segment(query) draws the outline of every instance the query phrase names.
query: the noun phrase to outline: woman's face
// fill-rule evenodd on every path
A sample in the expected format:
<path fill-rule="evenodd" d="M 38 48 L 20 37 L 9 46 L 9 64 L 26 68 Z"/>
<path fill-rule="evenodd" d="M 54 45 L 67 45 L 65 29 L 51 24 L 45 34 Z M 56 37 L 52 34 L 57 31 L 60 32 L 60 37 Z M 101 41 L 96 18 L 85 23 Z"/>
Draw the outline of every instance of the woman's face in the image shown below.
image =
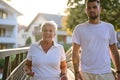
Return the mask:
<path fill-rule="evenodd" d="M 42 29 L 42 36 L 43 40 L 49 42 L 47 41 L 52 41 L 56 34 L 55 32 L 55 28 L 52 26 L 44 26 Z"/>

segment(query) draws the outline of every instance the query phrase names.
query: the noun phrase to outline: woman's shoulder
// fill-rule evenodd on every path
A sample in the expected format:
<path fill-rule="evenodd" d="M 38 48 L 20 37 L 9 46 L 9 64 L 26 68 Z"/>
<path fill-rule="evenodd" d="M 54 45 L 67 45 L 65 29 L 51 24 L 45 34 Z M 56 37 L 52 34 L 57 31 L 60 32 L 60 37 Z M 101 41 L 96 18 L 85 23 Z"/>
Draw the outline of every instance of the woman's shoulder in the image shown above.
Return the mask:
<path fill-rule="evenodd" d="M 38 43 L 36 42 L 34 43 L 33 43 L 29 46 L 32 47 L 38 46 Z"/>
<path fill-rule="evenodd" d="M 59 43 L 55 42 L 54 41 L 54 46 L 59 47 L 63 47 L 63 45 Z"/>

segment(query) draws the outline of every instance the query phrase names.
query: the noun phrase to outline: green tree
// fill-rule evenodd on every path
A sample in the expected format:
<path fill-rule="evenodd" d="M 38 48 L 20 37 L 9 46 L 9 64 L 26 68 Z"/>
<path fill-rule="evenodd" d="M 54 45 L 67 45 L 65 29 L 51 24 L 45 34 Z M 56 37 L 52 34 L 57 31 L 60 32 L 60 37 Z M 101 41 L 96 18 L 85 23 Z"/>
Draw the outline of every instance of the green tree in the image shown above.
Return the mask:
<path fill-rule="evenodd" d="M 26 46 L 30 46 L 30 45 L 32 42 L 31 37 L 28 37 L 26 41 Z"/>
<path fill-rule="evenodd" d="M 67 2 L 68 8 L 67 7 L 66 12 L 67 16 L 63 18 L 64 23 L 63 24 L 65 27 L 66 25 L 66 28 L 72 31 L 73 31 L 73 30 L 76 25 L 85 21 L 87 21 L 87 17 L 85 13 L 85 4 L 81 2 L 85 2 L 82 0 L 68 0 L 68 4 Z M 120 8 L 120 1 L 118 0 L 100 0 L 101 2 L 102 9 L 101 16 L 101 20 L 112 23 L 114 26 L 116 30 L 120 30 L 120 16 L 119 18 L 120 10 L 119 12 Z"/>
<path fill-rule="evenodd" d="M 0 68 L 3 68 L 5 60 L 6 59 L 1 58 L 0 61 Z"/>

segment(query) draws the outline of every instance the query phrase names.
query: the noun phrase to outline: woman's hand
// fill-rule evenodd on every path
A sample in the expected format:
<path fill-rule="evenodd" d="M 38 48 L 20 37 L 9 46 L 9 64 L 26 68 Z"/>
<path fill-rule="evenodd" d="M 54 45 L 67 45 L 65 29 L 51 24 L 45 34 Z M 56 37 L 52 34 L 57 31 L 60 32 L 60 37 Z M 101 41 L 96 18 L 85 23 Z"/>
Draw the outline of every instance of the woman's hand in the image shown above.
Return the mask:
<path fill-rule="evenodd" d="M 64 75 L 61 75 L 61 80 L 68 80 L 68 78 L 66 74 L 62 74 Z"/>
<path fill-rule="evenodd" d="M 24 70 L 26 73 L 28 75 L 33 77 L 34 76 L 34 72 L 32 72 L 31 68 L 30 68 L 26 66 L 25 65 Z"/>
<path fill-rule="evenodd" d="M 23 68 L 27 75 L 28 75 L 33 77 L 34 75 L 34 71 L 33 73 L 31 67 L 32 69 L 32 61 L 28 60 L 26 60 L 24 68 Z"/>

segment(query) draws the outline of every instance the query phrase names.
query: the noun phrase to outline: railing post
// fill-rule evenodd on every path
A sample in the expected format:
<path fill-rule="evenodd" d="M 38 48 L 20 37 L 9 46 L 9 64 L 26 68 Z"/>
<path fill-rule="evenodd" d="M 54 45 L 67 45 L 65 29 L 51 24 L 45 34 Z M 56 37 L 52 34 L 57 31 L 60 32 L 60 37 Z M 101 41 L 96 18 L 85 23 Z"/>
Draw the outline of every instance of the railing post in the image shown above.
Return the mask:
<path fill-rule="evenodd" d="M 20 56 L 20 62 L 22 62 L 24 58 L 23 53 L 21 53 Z"/>
<path fill-rule="evenodd" d="M 8 75 L 9 63 L 9 61 L 10 57 L 8 56 L 9 57 L 5 57 L 4 69 L 3 67 L 4 71 L 3 69 L 3 75 L 2 80 L 6 80 L 6 79 Z"/>

